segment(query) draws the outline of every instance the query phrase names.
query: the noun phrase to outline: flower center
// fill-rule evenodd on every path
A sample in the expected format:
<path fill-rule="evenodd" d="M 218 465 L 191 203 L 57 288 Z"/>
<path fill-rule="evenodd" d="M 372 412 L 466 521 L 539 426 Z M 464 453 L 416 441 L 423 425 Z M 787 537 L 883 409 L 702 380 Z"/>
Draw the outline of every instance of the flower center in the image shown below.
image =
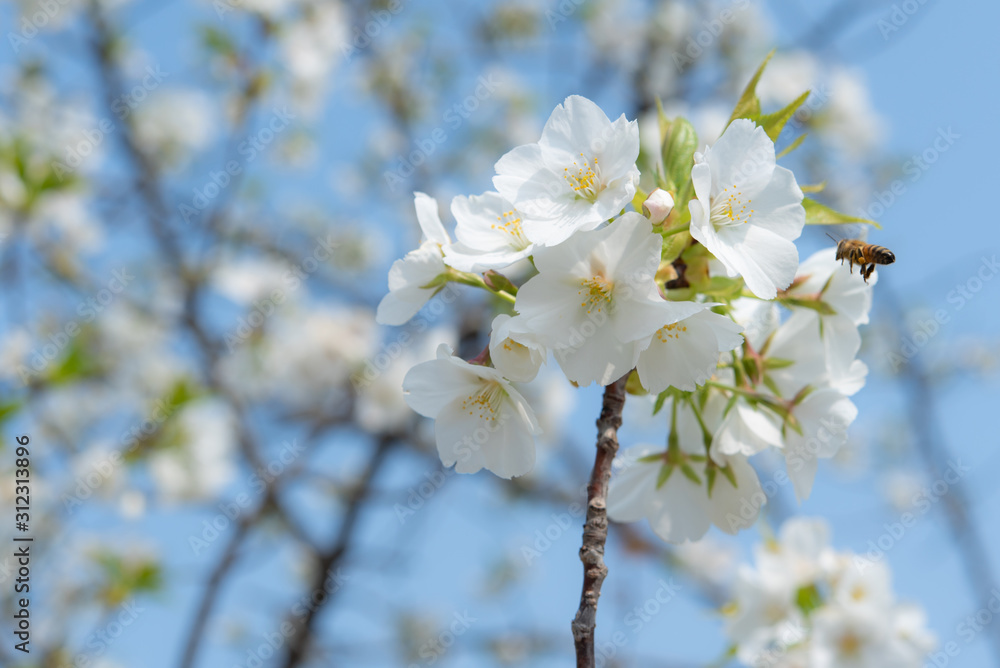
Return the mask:
<path fill-rule="evenodd" d="M 600 171 L 597 158 L 587 158 L 580 152 L 580 162 L 574 161 L 571 167 L 564 168 L 564 178 L 575 192 L 578 197 L 593 202 L 604 188 L 600 178 Z"/>
<path fill-rule="evenodd" d="M 681 333 L 687 332 L 687 327 L 678 323 L 675 323 L 664 326 L 657 331 L 655 335 L 658 340 L 665 343 L 669 339 L 679 339 Z"/>
<path fill-rule="evenodd" d="M 609 281 L 602 275 L 596 275 L 589 279 L 581 279 L 581 287 L 578 291 L 578 295 L 582 297 L 581 307 L 586 308 L 588 314 L 592 313 L 595 309 L 599 314 L 604 307 L 611 303 L 614 285 L 613 281 Z"/>
<path fill-rule="evenodd" d="M 859 655 L 862 645 L 861 639 L 853 633 L 849 632 L 841 636 L 838 643 L 841 655 L 847 657 L 853 657 Z"/>
<path fill-rule="evenodd" d="M 500 384 L 494 380 L 484 384 L 478 392 L 469 396 L 461 402 L 463 411 L 467 411 L 470 416 L 478 416 L 479 419 L 489 423 L 495 422 L 498 417 L 503 399 L 506 397 L 506 393 Z"/>
<path fill-rule="evenodd" d="M 742 192 L 737 190 L 735 185 L 722 190 L 724 191 L 715 197 L 711 209 L 711 222 L 716 228 L 739 225 L 749 223 L 754 212 L 750 207 L 752 200 L 748 199 L 744 200 Z"/>
<path fill-rule="evenodd" d="M 503 349 L 509 352 L 513 352 L 515 351 L 519 354 L 523 354 L 527 349 L 527 347 L 523 345 L 508 338 L 503 341 L 502 345 Z"/>
<path fill-rule="evenodd" d="M 511 245 L 520 250 L 527 248 L 530 242 L 524 235 L 522 227 L 522 220 L 519 214 L 514 210 L 510 210 L 497 217 L 497 223 L 491 225 L 491 229 L 498 230 L 508 235 L 512 241 Z"/>

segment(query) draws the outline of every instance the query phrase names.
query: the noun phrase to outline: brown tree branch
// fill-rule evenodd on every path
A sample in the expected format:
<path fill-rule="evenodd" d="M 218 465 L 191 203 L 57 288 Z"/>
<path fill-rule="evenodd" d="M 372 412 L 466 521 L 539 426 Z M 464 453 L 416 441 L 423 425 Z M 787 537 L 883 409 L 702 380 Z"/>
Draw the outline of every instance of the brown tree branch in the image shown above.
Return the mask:
<path fill-rule="evenodd" d="M 334 545 L 321 557 L 310 587 L 311 592 L 324 590 L 327 579 L 340 565 L 350 546 L 361 510 L 371 491 L 372 484 L 393 445 L 397 444 L 397 438 L 393 435 L 383 435 L 379 440 L 366 468 L 355 487 L 345 500 L 346 509 Z M 295 668 L 305 661 L 310 643 L 316 631 L 316 625 L 320 611 L 334 598 L 331 592 L 321 603 L 308 607 L 303 619 L 296 624 L 296 628 L 288 643 L 288 652 L 282 664 L 283 668 Z"/>
<path fill-rule="evenodd" d="M 588 502 L 580 558 L 584 566 L 584 579 L 579 607 L 572 626 L 578 668 L 592 668 L 595 664 L 595 633 L 597 606 L 607 569 L 603 559 L 608 527 L 606 507 L 606 499 L 612 463 L 618 450 L 617 430 L 622 425 L 622 413 L 624 406 L 627 374 L 605 388 L 601 412 L 597 421 L 598 435 L 595 458 L 588 489 Z"/>

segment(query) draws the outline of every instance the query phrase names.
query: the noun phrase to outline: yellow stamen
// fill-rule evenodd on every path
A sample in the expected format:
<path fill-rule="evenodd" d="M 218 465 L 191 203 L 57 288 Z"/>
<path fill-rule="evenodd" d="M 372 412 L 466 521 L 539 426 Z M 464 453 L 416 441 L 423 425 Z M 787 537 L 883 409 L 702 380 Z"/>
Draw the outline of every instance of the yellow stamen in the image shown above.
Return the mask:
<path fill-rule="evenodd" d="M 614 283 L 608 280 L 602 275 L 596 275 L 589 279 L 581 279 L 581 288 L 577 293 L 584 298 L 580 306 L 587 309 L 587 313 L 589 314 L 596 310 L 599 314 L 605 306 L 611 303 Z"/>
<path fill-rule="evenodd" d="M 658 340 L 665 343 L 668 339 L 672 339 L 676 340 L 680 338 L 681 333 L 687 332 L 687 327 L 678 323 L 674 323 L 663 327 L 658 330 L 655 335 Z"/>
<path fill-rule="evenodd" d="M 497 420 L 501 404 L 506 393 L 498 382 L 492 381 L 487 383 L 476 393 L 468 397 L 462 401 L 462 409 L 472 416 L 477 416 L 481 420 L 491 423 Z"/>
<path fill-rule="evenodd" d="M 582 165 L 574 160 L 573 165 L 575 171 L 568 167 L 564 168 L 564 177 L 578 196 L 591 201 L 595 200 L 604 187 L 600 180 L 600 172 L 597 158 L 588 159 L 580 152 Z"/>
<path fill-rule="evenodd" d="M 711 208 L 711 221 L 716 227 L 737 225 L 749 223 L 755 210 L 750 207 L 752 200 L 748 199 L 744 201 L 742 192 L 737 190 L 735 186 L 723 190 L 721 194 L 716 197 Z"/>

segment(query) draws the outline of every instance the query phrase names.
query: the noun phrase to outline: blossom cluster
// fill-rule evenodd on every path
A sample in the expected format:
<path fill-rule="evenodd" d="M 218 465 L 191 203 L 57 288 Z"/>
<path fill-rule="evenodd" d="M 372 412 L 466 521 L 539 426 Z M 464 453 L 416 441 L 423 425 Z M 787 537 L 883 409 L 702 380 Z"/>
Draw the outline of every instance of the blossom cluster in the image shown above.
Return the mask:
<path fill-rule="evenodd" d="M 662 159 L 649 176 L 656 186 L 647 194 L 640 187 L 638 124 L 622 116 L 613 121 L 591 100 L 573 95 L 553 111 L 537 142 L 514 148 L 496 162 L 495 191 L 452 199 L 455 241 L 442 224 L 436 200 L 420 192 L 414 198 L 424 241 L 389 270 L 389 292 L 379 305 L 377 319 L 381 324 L 402 325 L 450 281 L 491 292 L 501 309 L 493 321 L 488 347 L 472 361 L 461 360 L 442 344 L 437 359 L 413 367 L 402 382 L 406 401 L 416 412 L 434 419 L 441 462 L 467 474 L 485 468 L 504 478 L 525 475 L 534 467 L 538 420 L 516 384 L 531 382 L 551 355 L 570 383 L 607 385 L 626 378 L 629 393 L 655 396 L 654 411 L 668 415 L 667 447 L 637 446 L 622 452 L 608 497 L 608 516 L 621 522 L 647 519 L 656 533 L 669 542 L 697 541 L 713 524 L 732 534 L 752 524 L 766 499 L 748 457 L 773 447 L 785 453 L 788 480 L 801 500 L 809 495 L 819 459 L 835 455 L 858 411 L 849 398 L 863 386 L 867 369 L 856 357 L 860 346 L 859 325 L 867 322 L 872 284 L 836 261 L 832 246 L 800 264 L 795 242 L 807 222 L 845 222 L 834 212 L 805 198 L 791 171 L 776 164 L 775 138 L 793 109 L 761 117 L 751 85 L 719 140 L 699 151 L 694 130 L 684 119 L 660 119 Z"/>
<path fill-rule="evenodd" d="M 738 657 L 747 665 L 774 668 L 830 668 L 844 666 L 867 666 L 883 668 L 921 666 L 925 655 L 934 649 L 936 639 L 926 628 L 925 615 L 919 607 L 897 602 L 892 592 L 889 568 L 882 561 L 874 562 L 856 554 L 834 551 L 830 545 L 828 525 L 820 519 L 795 518 L 784 524 L 777 539 L 756 548 L 755 568 L 744 564 L 738 572 L 735 587 L 735 599 L 727 607 L 727 634 L 739 648 Z"/>

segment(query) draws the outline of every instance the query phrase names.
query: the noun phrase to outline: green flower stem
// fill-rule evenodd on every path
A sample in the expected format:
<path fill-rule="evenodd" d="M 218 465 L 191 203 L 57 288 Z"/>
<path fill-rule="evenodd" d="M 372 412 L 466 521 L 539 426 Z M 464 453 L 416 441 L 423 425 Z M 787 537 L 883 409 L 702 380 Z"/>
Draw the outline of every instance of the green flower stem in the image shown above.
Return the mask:
<path fill-rule="evenodd" d="M 516 302 L 516 297 L 505 290 L 495 290 L 490 288 L 480 275 L 459 271 L 449 268 L 447 275 L 451 281 L 485 290 L 512 304 Z"/>

